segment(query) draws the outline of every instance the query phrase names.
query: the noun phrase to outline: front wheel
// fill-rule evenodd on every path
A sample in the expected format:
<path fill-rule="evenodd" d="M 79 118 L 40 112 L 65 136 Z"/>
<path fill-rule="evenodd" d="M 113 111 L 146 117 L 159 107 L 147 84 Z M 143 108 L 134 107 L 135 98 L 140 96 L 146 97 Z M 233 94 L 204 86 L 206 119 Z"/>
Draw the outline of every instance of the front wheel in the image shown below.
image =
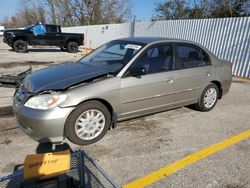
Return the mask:
<path fill-rule="evenodd" d="M 71 53 L 77 53 L 79 48 L 78 44 L 75 42 L 68 42 L 67 47 L 68 52 Z"/>
<path fill-rule="evenodd" d="M 90 101 L 82 104 L 77 107 L 69 116 L 67 120 L 66 127 L 66 134 L 70 141 L 78 145 L 86 145 L 91 144 L 98 141 L 99 140 L 105 135 L 111 123 L 111 116 L 109 111 L 105 105 L 97 101 Z"/>
<path fill-rule="evenodd" d="M 202 111 L 208 111 L 212 110 L 215 106 L 218 100 L 218 95 L 219 95 L 218 91 L 219 91 L 217 86 L 214 84 L 209 84 L 204 90 L 198 102 L 195 106 L 197 110 Z"/>
<path fill-rule="evenodd" d="M 13 43 L 13 47 L 14 51 L 21 53 L 23 53 L 27 52 L 28 48 L 28 45 L 26 41 L 22 40 L 17 40 Z"/>

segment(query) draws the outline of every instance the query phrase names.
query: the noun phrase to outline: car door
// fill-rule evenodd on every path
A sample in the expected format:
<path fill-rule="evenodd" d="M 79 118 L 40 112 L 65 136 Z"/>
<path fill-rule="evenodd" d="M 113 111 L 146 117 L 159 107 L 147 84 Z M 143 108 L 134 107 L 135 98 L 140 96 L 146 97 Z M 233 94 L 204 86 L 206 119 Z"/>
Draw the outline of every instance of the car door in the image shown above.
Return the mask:
<path fill-rule="evenodd" d="M 213 74 L 212 69 L 211 62 L 206 52 L 199 47 L 195 45 L 187 43 L 176 43 L 175 47 L 176 57 L 175 73 L 173 77 L 173 82 L 176 88 L 175 97 L 179 103 L 179 105 L 185 105 L 197 102 L 204 88 L 209 84 L 211 75 Z"/>
<path fill-rule="evenodd" d="M 46 25 L 46 33 L 47 45 L 54 46 L 59 46 L 61 45 L 62 37 L 62 36 L 59 30 L 59 27 L 55 25 L 56 26 L 52 25 Z"/>
<path fill-rule="evenodd" d="M 31 30 L 30 43 L 32 45 L 46 45 L 47 41 L 46 34 L 46 30 L 44 25 L 40 24 L 36 25 L 31 29 Z"/>
<path fill-rule="evenodd" d="M 121 108 L 120 106 L 121 113 L 120 118 L 125 118 L 139 116 L 145 114 L 154 112 L 160 110 L 164 108 L 170 104 L 176 102 L 171 100 L 171 95 L 168 94 L 175 92 L 175 88 L 172 82 L 173 72 L 173 48 L 171 44 L 159 44 L 151 47 L 146 50 L 128 69 L 124 75 L 121 80 L 121 90 L 120 88 Z M 138 69 L 143 68 L 145 71 L 146 75 L 140 75 L 136 76 L 130 75 L 130 71 Z"/>

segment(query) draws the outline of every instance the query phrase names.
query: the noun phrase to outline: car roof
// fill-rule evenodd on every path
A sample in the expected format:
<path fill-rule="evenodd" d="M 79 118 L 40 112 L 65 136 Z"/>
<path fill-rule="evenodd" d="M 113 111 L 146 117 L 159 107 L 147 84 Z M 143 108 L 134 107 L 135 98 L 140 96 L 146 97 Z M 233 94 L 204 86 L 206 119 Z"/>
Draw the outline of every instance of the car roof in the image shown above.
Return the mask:
<path fill-rule="evenodd" d="M 183 40 L 179 39 L 172 38 L 158 37 L 131 37 L 127 38 L 122 38 L 117 40 L 120 40 L 133 42 L 147 44 L 157 42 L 165 41 L 169 41 L 190 42 L 190 41 Z"/>
<path fill-rule="evenodd" d="M 208 55 L 215 56 L 213 57 L 218 58 L 209 50 L 203 46 L 196 42 L 182 39 L 171 38 L 163 37 L 127 37 L 129 38 L 124 38 L 116 39 L 122 41 L 127 41 L 136 43 L 140 43 L 146 45 L 151 43 L 164 42 L 181 42 L 186 43 L 193 44 L 200 47 L 208 53 L 210 54 Z"/>

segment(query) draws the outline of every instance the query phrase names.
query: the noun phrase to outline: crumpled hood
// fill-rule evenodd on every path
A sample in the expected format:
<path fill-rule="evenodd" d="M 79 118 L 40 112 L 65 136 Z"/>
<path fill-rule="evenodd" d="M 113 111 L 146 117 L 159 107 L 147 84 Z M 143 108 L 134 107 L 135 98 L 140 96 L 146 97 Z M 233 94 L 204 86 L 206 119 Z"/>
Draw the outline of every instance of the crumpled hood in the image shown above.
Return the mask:
<path fill-rule="evenodd" d="M 69 63 L 65 63 L 57 65 L 42 69 L 38 71 L 34 72 L 26 77 L 24 81 L 24 86 L 29 92 L 36 93 L 49 90 L 63 90 L 73 85 L 95 78 L 102 75 L 108 74 L 108 71 L 103 69 L 98 68 L 98 67 L 86 65 L 79 63 L 67 62 Z"/>

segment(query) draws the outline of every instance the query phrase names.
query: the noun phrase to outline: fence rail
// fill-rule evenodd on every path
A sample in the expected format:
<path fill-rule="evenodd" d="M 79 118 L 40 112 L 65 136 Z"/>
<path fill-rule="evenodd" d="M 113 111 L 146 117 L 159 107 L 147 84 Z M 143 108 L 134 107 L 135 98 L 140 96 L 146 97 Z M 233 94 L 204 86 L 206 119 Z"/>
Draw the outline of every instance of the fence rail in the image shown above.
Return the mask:
<path fill-rule="evenodd" d="M 93 26 L 84 26 L 63 28 L 64 33 L 65 32 L 84 33 L 86 37 L 86 41 L 85 46 L 95 48 L 108 41 L 124 37 L 135 36 L 151 36 L 175 38 L 193 41 L 198 43 L 207 48 L 219 58 L 231 61 L 233 64 L 233 75 L 237 76 L 250 78 L 250 17 L 241 17 L 239 18 L 204 19 L 190 20 L 158 21 L 154 22 L 137 22 L 133 24 L 126 23 L 122 24 L 97 25 Z"/>

